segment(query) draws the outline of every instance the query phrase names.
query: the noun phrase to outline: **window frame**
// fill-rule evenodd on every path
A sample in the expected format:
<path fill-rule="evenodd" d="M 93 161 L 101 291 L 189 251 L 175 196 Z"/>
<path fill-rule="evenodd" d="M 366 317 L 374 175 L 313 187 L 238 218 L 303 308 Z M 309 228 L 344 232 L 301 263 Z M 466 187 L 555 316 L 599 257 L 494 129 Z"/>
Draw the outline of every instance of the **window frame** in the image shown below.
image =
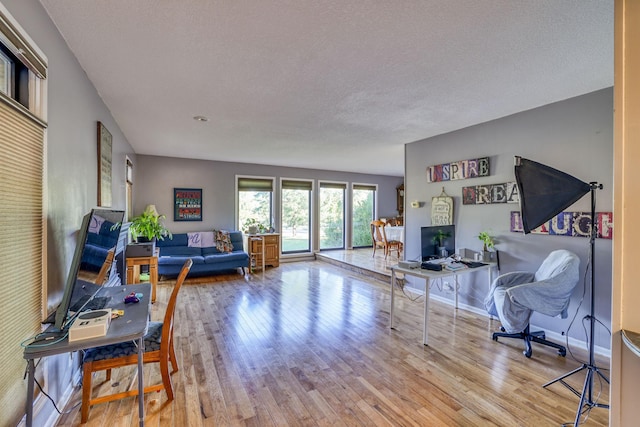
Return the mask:
<path fill-rule="evenodd" d="M 280 222 L 278 228 L 280 231 L 281 237 L 281 253 L 284 255 L 292 255 L 312 253 L 314 245 L 314 231 L 315 217 L 314 213 L 315 209 L 314 197 L 315 193 L 315 182 L 313 179 L 295 178 L 280 177 L 279 193 L 280 211 Z M 308 228 L 308 250 L 290 251 L 285 251 L 284 248 L 284 195 L 283 197 L 284 183 L 288 181 L 304 183 L 308 183 L 310 187 L 309 192 L 309 207 Z"/>
<path fill-rule="evenodd" d="M 243 180 L 268 181 L 271 183 L 270 189 L 271 197 L 270 196 L 269 217 L 270 224 L 273 228 L 276 223 L 275 208 L 276 204 L 275 196 L 276 198 L 275 185 L 275 177 L 265 176 L 243 175 L 236 175 L 235 180 L 235 222 L 237 230 L 242 230 L 243 225 L 240 219 L 240 191 L 245 191 L 240 189 L 240 182 Z"/>
<path fill-rule="evenodd" d="M 368 190 L 373 192 L 373 198 L 371 215 L 371 219 L 367 225 L 367 229 L 370 235 L 370 221 L 372 221 L 377 217 L 378 207 L 378 184 L 360 183 L 351 183 L 351 208 L 350 212 L 351 216 L 351 245 L 353 249 L 360 248 L 373 247 L 373 242 L 367 245 L 360 245 L 356 246 L 354 243 L 355 239 L 355 219 L 354 210 L 355 206 L 354 199 L 354 195 L 356 190 Z"/>
<path fill-rule="evenodd" d="M 317 195 L 318 217 L 317 227 L 318 231 L 318 248 L 320 251 L 333 250 L 343 250 L 347 249 L 347 244 L 350 240 L 347 235 L 349 228 L 348 224 L 349 220 L 347 213 L 349 212 L 350 206 L 349 200 L 350 200 L 348 193 L 350 189 L 349 183 L 344 181 L 340 181 L 318 180 L 318 187 Z M 342 233 L 342 246 L 323 248 L 322 245 L 321 231 L 322 227 L 322 216 L 321 212 L 322 204 L 322 188 L 341 188 L 343 192 Z"/>

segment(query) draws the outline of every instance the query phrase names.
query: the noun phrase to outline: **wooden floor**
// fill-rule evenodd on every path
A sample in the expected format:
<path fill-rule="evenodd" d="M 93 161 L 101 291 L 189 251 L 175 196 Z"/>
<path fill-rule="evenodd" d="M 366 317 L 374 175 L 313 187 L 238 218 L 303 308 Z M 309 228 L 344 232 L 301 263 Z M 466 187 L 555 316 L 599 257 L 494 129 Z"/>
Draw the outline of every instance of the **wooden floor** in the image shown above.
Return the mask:
<path fill-rule="evenodd" d="M 489 334 L 500 325 L 483 316 L 431 300 L 430 346 L 422 346 L 422 298 L 414 302 L 397 292 L 396 330 L 389 329 L 389 286 L 386 282 L 322 261 L 286 263 L 250 277 L 235 275 L 207 281 L 194 279 L 182 288 L 178 301 L 175 337 L 180 370 L 173 375 L 176 398 L 168 403 L 164 392 L 145 395 L 146 426 L 382 426 L 557 426 L 574 420 L 579 399 L 559 382 L 545 389 L 540 385 L 581 365 L 580 361 L 559 357 L 554 350 L 534 344 L 533 358 L 522 356 L 522 343 L 511 340 L 492 341 Z M 138 426 L 136 397 L 92 407 L 86 426 Z M 153 319 L 160 319 L 173 282 L 160 283 L 157 302 L 153 305 Z M 115 389 L 135 384 L 135 369 L 125 368 L 113 373 L 112 381 L 120 382 Z M 596 408 L 589 414 L 585 426 L 607 426 L 608 410 Z M 79 409 L 75 408 L 60 419 L 59 426 L 79 425 Z M 145 383 L 160 381 L 156 367 L 146 367 Z M 594 397 L 602 391 L 601 402 L 608 402 L 608 388 L 596 382 Z M 568 381 L 580 390 L 584 377 L 583 373 L 568 377 Z M 93 382 L 104 389 L 112 389 L 101 372 Z M 80 390 L 75 391 L 67 410 L 80 402 Z M 577 357 L 585 358 L 585 352 L 572 348 Z M 598 360 L 599 366 L 608 366 L 608 360 Z"/>

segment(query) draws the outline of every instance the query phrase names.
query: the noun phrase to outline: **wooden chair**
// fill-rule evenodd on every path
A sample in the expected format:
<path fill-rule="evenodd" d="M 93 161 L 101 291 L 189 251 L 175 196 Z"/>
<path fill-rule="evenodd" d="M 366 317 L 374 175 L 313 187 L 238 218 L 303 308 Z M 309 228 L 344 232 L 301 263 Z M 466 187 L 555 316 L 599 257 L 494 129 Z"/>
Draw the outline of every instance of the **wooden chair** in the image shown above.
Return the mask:
<path fill-rule="evenodd" d="M 102 266 L 94 283 L 97 285 L 103 285 L 109 277 L 108 274 L 111 268 L 114 258 L 115 248 L 111 248 L 108 252 L 105 260 Z"/>
<path fill-rule="evenodd" d="M 385 222 L 379 220 L 375 220 L 370 222 L 371 233 L 373 245 L 373 257 L 375 257 L 376 250 L 378 247 L 382 248 L 385 252 L 385 259 L 386 257 L 386 240 L 383 236 Z"/>
<path fill-rule="evenodd" d="M 371 221 L 371 229 L 372 237 L 374 244 L 373 256 L 375 256 L 375 252 L 377 247 L 384 247 L 385 260 L 393 248 L 396 250 L 398 258 L 400 258 L 400 254 L 403 246 L 402 242 L 395 240 L 388 240 L 386 236 L 385 228 L 386 222 L 378 220 Z"/>
<path fill-rule="evenodd" d="M 184 264 L 175 284 L 166 308 L 163 322 L 150 322 L 144 341 L 145 350 L 143 356 L 143 363 L 159 363 L 162 383 L 145 387 L 144 392 L 165 390 L 169 401 L 174 400 L 173 388 L 168 365 L 171 361 L 172 369 L 171 374 L 175 373 L 178 369 L 173 340 L 173 325 L 176 302 L 178 293 L 192 265 L 193 261 L 189 259 Z M 83 370 L 81 422 L 85 423 L 88 418 L 90 406 L 101 403 L 138 395 L 138 389 L 92 398 L 92 373 L 106 369 L 106 381 L 111 380 L 111 369 L 131 365 L 138 365 L 137 347 L 134 342 L 127 342 L 89 349 L 85 353 L 83 359 Z M 137 375 L 143 375 L 142 371 Z"/>

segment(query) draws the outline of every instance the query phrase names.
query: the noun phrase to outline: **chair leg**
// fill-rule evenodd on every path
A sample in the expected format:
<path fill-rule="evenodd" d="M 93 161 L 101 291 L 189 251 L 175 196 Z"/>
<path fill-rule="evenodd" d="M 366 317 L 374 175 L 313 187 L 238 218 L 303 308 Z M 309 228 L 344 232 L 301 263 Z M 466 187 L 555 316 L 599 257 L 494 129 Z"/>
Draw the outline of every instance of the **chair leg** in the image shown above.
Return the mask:
<path fill-rule="evenodd" d="M 492 336 L 493 341 L 497 341 L 498 337 L 511 338 L 515 338 L 524 340 L 525 346 L 523 353 L 527 358 L 530 358 L 532 354 L 532 350 L 531 343 L 532 341 L 537 343 L 552 347 L 558 350 L 558 354 L 563 357 L 566 356 L 566 348 L 559 344 L 546 340 L 544 332 L 540 331 L 531 332 L 528 324 L 524 331 L 517 333 L 495 332 Z M 504 327 L 500 329 L 504 332 Z"/>
<path fill-rule="evenodd" d="M 168 368 L 169 361 L 169 357 L 161 355 L 160 364 L 160 368 L 162 380 L 168 400 L 168 401 L 172 401 L 174 398 L 171 376 L 170 376 Z"/>
<path fill-rule="evenodd" d="M 81 423 L 86 423 L 88 419 L 89 411 L 90 407 L 91 391 L 91 378 L 92 374 L 91 367 L 91 362 L 85 362 L 83 366 L 82 396 L 81 413 Z"/>

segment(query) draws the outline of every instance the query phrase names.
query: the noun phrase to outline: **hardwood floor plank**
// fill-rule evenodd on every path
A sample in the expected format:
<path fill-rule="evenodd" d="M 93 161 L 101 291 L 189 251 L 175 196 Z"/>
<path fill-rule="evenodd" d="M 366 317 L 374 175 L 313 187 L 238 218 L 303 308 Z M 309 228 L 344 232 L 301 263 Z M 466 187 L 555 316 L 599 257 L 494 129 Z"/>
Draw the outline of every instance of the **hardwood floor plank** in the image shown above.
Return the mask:
<path fill-rule="evenodd" d="M 574 419 L 579 399 L 559 383 L 544 389 L 540 385 L 581 365 L 581 361 L 559 357 L 555 351 L 536 345 L 531 359 L 522 356 L 522 343 L 512 340 L 493 341 L 490 334 L 499 328 L 498 321 L 433 300 L 430 304 L 429 346 L 421 345 L 423 299 L 397 293 L 396 329 L 389 329 L 389 284 L 367 275 L 318 261 L 283 264 L 247 278 L 230 274 L 213 280 L 195 279 L 182 287 L 176 310 L 174 338 L 179 371 L 172 375 L 175 398 L 169 403 L 164 392 L 145 395 L 146 426 L 384 426 L 526 426 L 557 425 Z M 93 406 L 87 426 L 138 426 L 136 397 Z M 159 284 L 157 302 L 153 305 L 152 319 L 161 319 L 173 285 L 170 280 Z M 114 371 L 113 379 L 121 382 L 116 389 L 129 387 L 135 376 L 135 367 Z M 608 411 L 594 408 L 585 426 L 607 426 Z M 61 417 L 59 426 L 79 426 L 78 410 Z M 145 367 L 144 382 L 160 382 L 158 367 Z M 97 376 L 93 383 L 103 391 L 115 388 Z M 567 380 L 581 390 L 584 374 Z M 76 391 L 69 405 L 79 402 L 80 390 Z M 608 360 L 598 357 L 599 366 L 607 367 Z M 603 388 L 603 402 L 609 398 L 606 384 Z M 585 357 L 585 350 L 575 349 L 577 357 Z"/>

